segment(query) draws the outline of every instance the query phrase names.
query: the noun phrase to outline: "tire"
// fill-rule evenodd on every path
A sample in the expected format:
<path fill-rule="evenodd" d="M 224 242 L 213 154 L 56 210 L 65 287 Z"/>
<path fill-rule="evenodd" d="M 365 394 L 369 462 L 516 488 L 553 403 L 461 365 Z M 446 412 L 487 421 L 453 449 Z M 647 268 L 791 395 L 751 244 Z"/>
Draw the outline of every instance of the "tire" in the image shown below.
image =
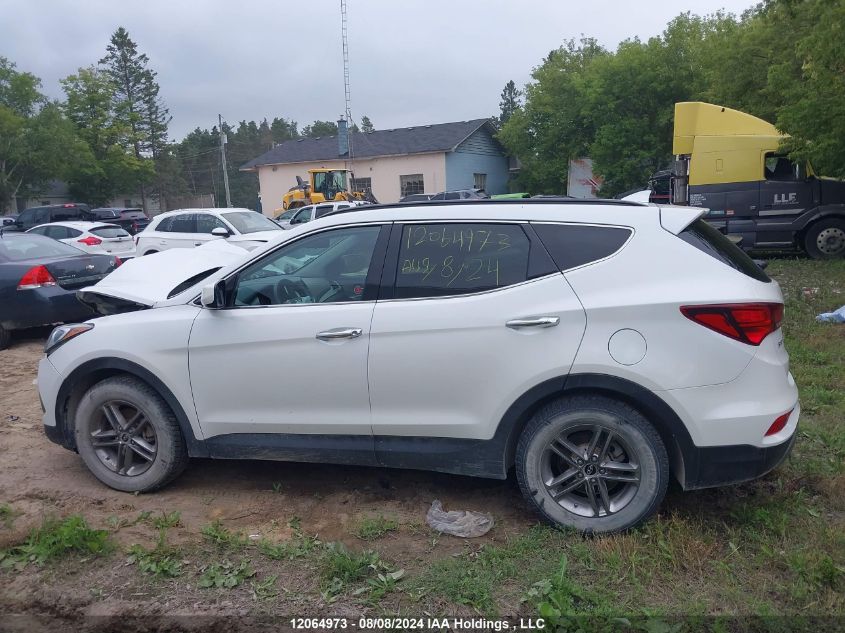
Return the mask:
<path fill-rule="evenodd" d="M 585 395 L 557 400 L 544 407 L 529 421 L 518 442 L 516 454 L 516 474 L 523 495 L 549 523 L 557 527 L 573 529 L 588 534 L 612 533 L 631 529 L 643 523 L 656 512 L 665 495 L 669 478 L 668 456 L 664 444 L 654 427 L 635 409 L 611 398 Z M 570 449 L 559 442 L 562 437 Z M 595 450 L 589 451 L 591 443 L 595 443 Z M 608 434 L 613 434 L 607 447 Z M 594 459 L 588 459 L 588 450 Z"/>
<path fill-rule="evenodd" d="M 9 345 L 11 340 L 11 335 L 10 331 L 1 326 L 0 327 L 0 350 L 6 349 Z"/>
<path fill-rule="evenodd" d="M 77 450 L 92 474 L 109 487 L 126 492 L 148 492 L 163 487 L 177 477 L 187 466 L 188 456 L 185 442 L 174 414 L 158 393 L 144 382 L 129 376 L 118 376 L 103 380 L 90 388 L 81 399 L 76 411 L 75 435 Z"/>
<path fill-rule="evenodd" d="M 845 257 L 845 220 L 837 218 L 828 218 L 816 222 L 807 229 L 804 238 L 804 249 L 807 254 L 814 259 L 822 260 L 827 259 L 840 259 Z"/>

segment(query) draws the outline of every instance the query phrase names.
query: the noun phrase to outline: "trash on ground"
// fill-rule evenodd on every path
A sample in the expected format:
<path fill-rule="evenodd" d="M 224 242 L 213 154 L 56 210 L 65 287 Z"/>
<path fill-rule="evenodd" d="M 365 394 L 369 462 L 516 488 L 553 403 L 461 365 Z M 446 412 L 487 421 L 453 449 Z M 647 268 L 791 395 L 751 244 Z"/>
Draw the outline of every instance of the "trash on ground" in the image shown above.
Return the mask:
<path fill-rule="evenodd" d="M 9 415 L 6 417 L 6 421 L 9 422 L 14 422 L 20 419 L 20 417 L 16 415 Z"/>
<path fill-rule="evenodd" d="M 434 500 L 427 513 L 426 520 L 428 525 L 437 531 L 459 537 L 466 538 L 478 537 L 487 533 L 494 525 L 493 517 L 489 514 L 470 511 L 444 511 L 440 500 Z"/>
<path fill-rule="evenodd" d="M 804 298 L 810 298 L 818 294 L 820 289 L 817 287 L 803 287 L 801 291 Z"/>
<path fill-rule="evenodd" d="M 816 320 L 820 322 L 828 322 L 841 323 L 845 322 L 845 305 L 836 310 L 828 313 L 824 313 L 817 315 Z"/>

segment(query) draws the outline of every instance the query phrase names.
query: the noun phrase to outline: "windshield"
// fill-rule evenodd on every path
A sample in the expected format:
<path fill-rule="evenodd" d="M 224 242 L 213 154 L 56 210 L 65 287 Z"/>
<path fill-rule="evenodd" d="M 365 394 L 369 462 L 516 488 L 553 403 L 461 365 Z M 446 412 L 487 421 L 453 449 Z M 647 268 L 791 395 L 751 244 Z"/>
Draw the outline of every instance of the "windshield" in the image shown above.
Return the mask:
<path fill-rule="evenodd" d="M 294 216 L 298 208 L 294 207 L 294 208 L 288 210 L 282 213 L 275 218 L 277 221 L 282 220 L 288 220 Z"/>
<path fill-rule="evenodd" d="M 21 261 L 40 258 L 78 256 L 84 254 L 81 250 L 49 238 L 35 234 L 26 234 L 14 236 L 6 236 L 0 239 L 0 260 L 11 261 Z"/>
<path fill-rule="evenodd" d="M 282 230 L 281 227 L 262 214 L 255 212 L 239 212 L 223 213 L 222 217 L 232 224 L 239 233 L 245 234 L 263 231 L 278 230 Z"/>

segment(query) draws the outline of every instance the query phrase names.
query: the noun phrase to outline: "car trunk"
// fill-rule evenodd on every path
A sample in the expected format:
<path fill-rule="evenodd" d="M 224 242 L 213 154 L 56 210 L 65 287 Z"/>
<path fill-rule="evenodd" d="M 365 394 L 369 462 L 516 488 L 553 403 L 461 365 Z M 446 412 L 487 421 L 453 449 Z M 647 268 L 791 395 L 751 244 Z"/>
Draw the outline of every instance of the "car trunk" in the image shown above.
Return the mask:
<path fill-rule="evenodd" d="M 80 288 L 94 284 L 102 280 L 114 270 L 116 265 L 115 257 L 108 255 L 84 255 L 65 258 L 57 258 L 38 261 L 43 264 L 61 288 L 69 290 Z"/>

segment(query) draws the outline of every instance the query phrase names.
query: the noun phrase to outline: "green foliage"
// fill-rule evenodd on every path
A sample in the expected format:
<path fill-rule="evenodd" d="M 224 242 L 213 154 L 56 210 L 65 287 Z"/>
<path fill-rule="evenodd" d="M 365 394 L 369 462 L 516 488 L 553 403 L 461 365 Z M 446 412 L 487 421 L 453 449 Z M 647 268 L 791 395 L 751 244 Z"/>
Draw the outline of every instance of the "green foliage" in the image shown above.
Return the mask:
<path fill-rule="evenodd" d="M 513 80 L 509 80 L 502 92 L 500 98 L 500 114 L 497 121 L 499 125 L 503 125 L 507 122 L 520 106 L 520 101 L 523 95 L 522 91 L 517 89 Z"/>
<path fill-rule="evenodd" d="M 361 126 L 360 131 L 363 133 L 369 133 L 375 131 L 374 126 L 368 116 L 364 115 L 361 118 Z"/>
<path fill-rule="evenodd" d="M 90 556 L 99 556 L 111 550 L 112 544 L 107 531 L 91 529 L 80 515 L 73 515 L 63 520 L 48 519 L 41 527 L 31 531 L 26 541 L 22 544 L 0 552 L 0 567 L 20 569 L 31 563 L 41 565 L 71 554 Z"/>
<path fill-rule="evenodd" d="M 275 560 L 291 560 L 305 556 L 316 550 L 321 543 L 316 537 L 306 536 L 296 531 L 292 539 L 278 543 L 274 543 L 266 539 L 259 540 L 258 547 L 261 552 L 268 557 Z"/>
<path fill-rule="evenodd" d="M 399 525 L 395 518 L 388 518 L 381 515 L 362 518 L 355 528 L 353 532 L 357 537 L 363 540 L 375 540 L 383 536 L 389 532 L 398 530 Z"/>
<path fill-rule="evenodd" d="M 202 573 L 196 585 L 201 588 L 217 588 L 230 589 L 240 585 L 247 579 L 252 577 L 257 573 L 250 567 L 250 563 L 247 559 L 236 565 L 228 561 L 224 561 L 220 563 L 214 563 L 204 568 Z"/>
<path fill-rule="evenodd" d="M 9 505 L 4 503 L 5 504 L 0 505 L 0 523 L 2 523 L 4 527 L 8 528 L 11 527 L 18 513 Z"/>
<path fill-rule="evenodd" d="M 163 529 L 180 526 L 181 518 L 180 512 L 176 511 L 168 513 L 162 511 L 160 516 L 151 518 L 152 526 L 158 529 Z"/>
<path fill-rule="evenodd" d="M 330 582 L 337 579 L 346 584 L 360 580 L 368 574 L 371 566 L 377 563 L 379 559 L 377 552 L 369 551 L 352 552 L 341 543 L 337 542 L 327 544 L 320 566 L 320 577 L 325 582 Z"/>
<path fill-rule="evenodd" d="M 247 537 L 242 532 L 233 532 L 223 526 L 219 519 L 201 528 L 201 533 L 206 539 L 225 549 L 239 549 L 247 546 L 249 542 Z"/>
<path fill-rule="evenodd" d="M 137 544 L 129 549 L 127 561 L 138 566 L 139 570 L 146 574 L 161 578 L 173 578 L 181 575 L 183 564 L 178 556 L 178 551 L 166 544 L 165 529 L 161 529 L 156 547 L 150 551 Z"/>
<path fill-rule="evenodd" d="M 302 136 L 313 138 L 317 138 L 338 135 L 338 128 L 336 122 L 317 120 L 311 124 L 304 127 L 302 131 Z"/>

